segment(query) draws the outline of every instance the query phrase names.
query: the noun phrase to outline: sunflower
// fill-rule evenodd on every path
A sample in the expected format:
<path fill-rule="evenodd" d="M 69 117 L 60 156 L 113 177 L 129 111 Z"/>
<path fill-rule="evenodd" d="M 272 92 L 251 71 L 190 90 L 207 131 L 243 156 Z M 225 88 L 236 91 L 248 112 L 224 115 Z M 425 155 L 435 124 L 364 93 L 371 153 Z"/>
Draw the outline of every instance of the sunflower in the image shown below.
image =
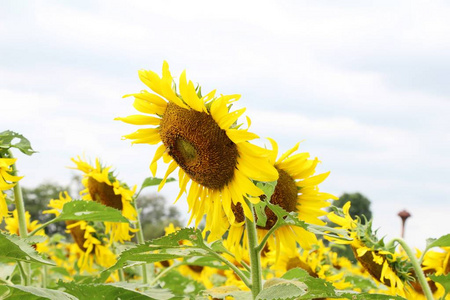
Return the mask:
<path fill-rule="evenodd" d="M 180 192 L 176 200 L 184 193 L 188 191 L 187 200 L 191 217 L 189 224 L 194 218 L 196 227 L 206 214 L 206 224 L 205 231 L 211 231 L 207 239 L 212 240 L 219 239 L 228 228 L 228 223 L 235 223 L 235 217 L 230 206 L 239 204 L 243 207 L 244 215 L 253 220 L 252 213 L 244 201 L 244 197 L 255 203 L 260 201 L 259 196 L 264 193 L 250 180 L 267 181 L 275 181 L 278 177 L 277 170 L 267 162 L 267 151 L 248 142 L 259 137 L 237 124 L 237 120 L 244 113 L 245 108 L 233 111 L 230 110 L 233 103 L 239 99 L 240 95 L 225 95 L 215 96 L 215 90 L 203 97 L 191 81 L 187 82 L 186 73 L 182 72 L 179 82 L 179 94 L 175 90 L 167 62 L 163 62 L 162 79 L 155 72 L 143 70 L 139 71 L 139 77 L 154 93 L 146 91 L 125 96 L 135 96 L 134 107 L 139 111 L 149 115 L 134 115 L 116 119 L 130 124 L 155 126 L 150 128 L 139 129 L 123 138 L 133 140 L 132 144 L 160 144 L 149 167 L 154 177 L 157 170 L 157 161 L 162 158 L 169 166 L 159 189 L 163 187 L 168 176 L 179 167 L 178 171 Z M 251 122 L 247 117 L 248 127 Z"/>
<path fill-rule="evenodd" d="M 19 218 L 17 210 L 15 209 L 10 216 L 5 217 L 5 221 L 6 225 L 5 230 L 11 234 L 20 235 L 19 228 Z M 26 211 L 25 216 L 27 232 L 29 233 L 41 226 L 37 220 L 31 221 L 30 219 L 31 217 L 28 211 Z M 39 253 L 47 252 L 48 248 L 47 246 L 48 240 L 46 241 L 32 245 Z M 35 235 L 46 236 L 45 232 L 42 228 L 41 230 L 37 231 Z"/>
<path fill-rule="evenodd" d="M 71 247 L 71 255 L 74 255 L 78 257 L 77 263 L 80 273 L 85 271 L 91 273 L 95 271 L 94 262 L 103 267 L 109 267 L 117 261 L 115 255 L 109 248 L 109 243 L 107 239 L 100 240 L 96 234 L 96 229 L 86 221 L 66 221 L 67 232 L 71 234 L 77 247 Z M 60 214 L 64 205 L 73 199 L 65 192 L 59 195 L 59 199 L 52 199 L 49 204 L 50 210 L 43 211 L 43 213 L 51 213 L 57 216 Z"/>
<path fill-rule="evenodd" d="M 328 177 L 329 172 L 317 175 L 314 175 L 316 166 L 319 162 L 317 158 L 311 160 L 309 153 L 300 153 L 292 154 L 298 150 L 299 143 L 278 158 L 278 144 L 273 140 L 269 138 L 273 149 L 270 153 L 269 160 L 280 175 L 269 203 L 278 205 L 288 212 L 296 212 L 298 219 L 313 224 L 322 225 L 326 224 L 319 218 L 327 213 L 322 209 L 329 205 L 328 199 L 336 199 L 338 198 L 328 193 L 320 192 L 318 185 Z M 300 227 L 286 225 L 277 229 L 272 237 L 268 240 L 269 246 L 273 249 L 280 249 L 280 247 L 295 249 L 298 242 L 303 249 L 310 249 L 312 245 L 317 243 L 317 239 L 315 235 Z M 245 243 L 246 239 L 241 239 L 245 232 L 243 223 L 244 219 L 243 209 L 239 204 L 231 208 L 236 217 L 236 223 L 231 227 L 227 241 L 231 251 L 237 253 L 232 249 L 239 244 L 241 240 Z M 277 217 L 267 206 L 265 212 L 267 219 L 265 226 L 257 226 L 260 241 L 266 234 L 277 222 Z"/>
<path fill-rule="evenodd" d="M 103 167 L 97 157 L 95 166 L 93 166 L 78 156 L 77 159 L 71 158 L 76 165 L 75 169 L 84 172 L 82 183 L 86 189 L 80 192 L 83 200 L 93 200 L 121 211 L 123 216 L 132 221 L 137 221 L 137 213 L 132 203 L 134 194 L 136 190 L 136 185 L 131 189 L 125 184 L 116 179 L 112 172 L 110 172 L 111 167 Z M 131 233 L 138 231 L 130 227 L 130 223 L 105 222 L 105 233 L 110 234 L 111 240 L 120 242 L 129 241 L 133 236 Z"/>
<path fill-rule="evenodd" d="M 13 188 L 18 181 L 24 177 L 20 176 L 14 176 L 10 174 L 12 171 L 12 165 L 15 163 L 16 159 L 10 158 L 0 158 L 0 223 L 2 222 L 3 218 L 8 216 L 8 210 L 6 200 L 6 195 L 2 192 Z"/>
<path fill-rule="evenodd" d="M 411 263 L 404 259 L 400 253 L 393 253 L 386 248 L 383 241 L 378 239 L 373 233 L 371 227 L 371 220 L 363 225 L 358 217 L 355 221 L 349 214 L 350 202 L 347 202 L 342 209 L 343 214 L 334 212 L 331 212 L 327 215 L 330 221 L 339 225 L 341 229 L 347 230 L 352 240 L 350 241 L 326 236 L 327 239 L 340 244 L 350 244 L 355 256 L 358 261 L 368 272 L 373 278 L 389 287 L 392 294 L 405 295 L 406 288 L 405 284 L 413 280 L 409 272 L 412 267 Z"/>

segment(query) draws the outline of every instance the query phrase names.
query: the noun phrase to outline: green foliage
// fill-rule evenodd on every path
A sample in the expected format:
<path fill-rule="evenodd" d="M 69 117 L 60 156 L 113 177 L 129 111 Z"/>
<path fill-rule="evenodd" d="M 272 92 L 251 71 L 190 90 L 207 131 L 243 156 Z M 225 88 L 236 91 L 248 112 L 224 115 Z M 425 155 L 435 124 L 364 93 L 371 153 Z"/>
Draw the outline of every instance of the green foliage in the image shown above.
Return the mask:
<path fill-rule="evenodd" d="M 152 186 L 156 186 L 160 184 L 163 180 L 164 179 L 153 177 L 147 177 L 143 182 L 139 191 L 139 194 L 144 188 Z M 173 178 L 167 178 L 166 183 L 172 182 L 176 180 Z"/>
<path fill-rule="evenodd" d="M 159 284 L 160 284 L 162 288 L 170 290 L 174 295 L 174 299 L 198 299 L 197 295 L 201 293 L 205 288 L 202 284 L 196 281 L 182 275 L 176 270 L 170 270 L 164 277 L 159 280 Z M 185 296 L 190 295 L 190 298 Z"/>
<path fill-rule="evenodd" d="M 32 148 L 30 143 L 28 139 L 27 139 L 22 135 L 12 131 L 8 130 L 0 133 L 0 152 L 4 152 L 11 148 L 17 148 L 23 153 L 27 155 L 31 155 L 37 152 L 32 149 Z M 17 138 L 18 142 L 14 142 Z"/>
<path fill-rule="evenodd" d="M 358 217 L 361 219 L 361 223 L 364 224 L 366 220 L 372 220 L 372 213 L 370 207 L 371 201 L 360 193 L 344 193 L 339 199 L 334 201 L 333 204 L 334 205 L 341 208 L 349 201 L 351 202 L 351 206 L 349 212 L 350 216 L 353 218 Z"/>
<path fill-rule="evenodd" d="M 96 221 L 121 222 L 126 223 L 129 221 L 122 215 L 121 211 L 94 201 L 74 200 L 64 204 L 61 214 L 55 219 L 58 221 L 73 220 Z"/>
<path fill-rule="evenodd" d="M 233 286 L 222 286 L 220 287 L 215 287 L 204 291 L 204 295 L 210 296 L 214 299 L 224 299 L 228 296 L 233 297 L 233 299 L 248 300 L 252 300 L 252 296 L 251 292 L 247 291 L 243 291 L 238 288 L 239 287 Z"/>
<path fill-rule="evenodd" d="M 444 299 L 445 299 L 446 295 L 450 293 L 450 273 L 447 274 L 438 276 L 434 275 L 429 276 L 433 281 L 440 284 L 444 287 L 445 291 L 445 295 L 441 298 Z"/>
<path fill-rule="evenodd" d="M 166 236 L 146 242 L 146 243 L 133 246 L 133 247 L 122 252 L 115 265 L 108 270 L 112 271 L 122 267 L 125 267 L 137 262 L 141 262 L 150 263 L 183 257 L 201 256 L 206 257 L 208 256 L 208 252 L 204 243 L 201 233 L 198 229 L 189 228 L 185 228 Z M 183 241 L 188 241 L 193 245 L 182 245 Z"/>
<path fill-rule="evenodd" d="M 0 298 L 4 299 L 3 297 L 10 299 L 23 300 L 21 299 L 34 300 L 48 299 L 55 300 L 75 300 L 79 299 L 75 297 L 62 291 L 48 289 L 29 286 L 13 285 L 5 285 L 0 287 Z M 92 294 L 91 297 L 92 300 Z"/>
<path fill-rule="evenodd" d="M 303 282 L 296 280 L 291 280 L 279 278 L 272 278 L 265 283 L 262 291 L 258 295 L 256 299 L 259 300 L 270 300 L 293 299 L 297 299 L 301 296 L 306 294 L 308 288 Z"/>
<path fill-rule="evenodd" d="M 123 283 L 103 284 L 83 284 L 71 282 L 58 281 L 58 286 L 65 289 L 66 292 L 80 299 L 124 299 L 122 300 L 131 299 L 135 299 L 164 300 L 172 298 L 173 294 L 166 290 L 158 289 L 149 289 L 142 292 L 137 291 L 137 288 L 142 288 L 141 285 Z"/>
<path fill-rule="evenodd" d="M 33 262 L 50 265 L 54 265 L 55 264 L 51 261 L 43 258 L 37 253 L 33 247 L 29 245 L 26 241 L 15 235 L 9 235 L 0 231 L 0 258 L 5 258 L 18 261 Z"/>
<path fill-rule="evenodd" d="M 450 234 L 448 234 L 436 239 L 432 239 L 434 238 L 427 239 L 427 249 L 430 249 L 434 247 L 449 247 L 450 245 Z"/>

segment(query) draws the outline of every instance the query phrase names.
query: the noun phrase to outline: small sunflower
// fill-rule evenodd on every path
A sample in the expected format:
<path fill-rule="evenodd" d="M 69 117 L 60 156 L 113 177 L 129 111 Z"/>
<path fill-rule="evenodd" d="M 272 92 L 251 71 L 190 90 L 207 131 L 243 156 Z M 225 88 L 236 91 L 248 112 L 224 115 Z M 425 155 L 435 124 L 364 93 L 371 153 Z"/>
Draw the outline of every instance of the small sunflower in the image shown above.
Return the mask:
<path fill-rule="evenodd" d="M 131 221 L 136 221 L 137 217 L 137 213 L 132 203 L 134 194 L 136 190 L 136 185 L 131 189 L 125 184 L 116 179 L 112 172 L 110 171 L 111 167 L 103 167 L 97 157 L 95 166 L 93 166 L 78 156 L 77 159 L 72 158 L 72 160 L 77 166 L 73 168 L 84 172 L 82 183 L 86 189 L 80 192 L 83 200 L 92 200 L 119 210 L 122 212 L 122 215 Z M 110 234 L 111 240 L 120 242 L 129 241 L 133 236 L 131 233 L 138 231 L 130 227 L 130 223 L 105 222 L 105 233 Z"/>
<path fill-rule="evenodd" d="M 12 169 L 12 165 L 15 163 L 16 159 L 10 158 L 0 158 L 0 223 L 2 222 L 3 218 L 8 216 L 8 210 L 6 200 L 6 195 L 2 192 L 13 188 L 18 181 L 24 177 L 20 176 L 15 176 L 11 175 Z"/>
<path fill-rule="evenodd" d="M 149 115 L 135 115 L 116 119 L 133 125 L 149 125 L 155 127 L 142 129 L 123 137 L 133 140 L 132 144 L 160 144 L 150 165 L 154 177 L 157 169 L 157 162 L 162 156 L 165 163 L 170 163 L 168 169 L 159 187 L 161 189 L 164 185 L 168 176 L 178 168 L 180 192 L 177 199 L 188 190 L 187 199 L 191 216 L 189 223 L 195 218 L 196 227 L 206 214 L 206 224 L 205 231 L 210 231 L 208 239 L 213 240 L 221 237 L 228 228 L 228 223 L 235 223 L 235 217 L 230 207 L 239 203 L 242 207 L 247 218 L 253 218 L 251 211 L 245 203 L 244 196 L 256 203 L 260 201 L 259 196 L 263 193 L 250 179 L 261 181 L 275 181 L 278 177 L 276 169 L 267 162 L 267 151 L 248 142 L 259 137 L 245 129 L 241 129 L 237 122 L 238 118 L 244 113 L 245 109 L 230 111 L 232 104 L 239 99 L 240 95 L 223 95 L 216 97 L 215 90 L 202 97 L 191 81 L 187 82 L 185 71 L 180 75 L 178 94 L 174 87 L 174 82 L 167 63 L 163 62 L 162 79 L 155 72 L 143 70 L 139 71 L 139 77 L 154 93 L 146 91 L 125 96 L 135 96 L 134 107 L 139 111 Z M 248 126 L 251 122 L 247 117 Z"/>
<path fill-rule="evenodd" d="M 6 224 L 5 228 L 7 232 L 11 234 L 20 235 L 19 228 L 19 217 L 16 208 L 11 214 L 4 219 Z M 29 233 L 41 226 L 37 220 L 31 221 L 31 217 L 28 211 L 26 211 L 25 216 L 27 231 Z M 47 245 L 48 241 L 46 241 L 32 245 L 39 253 L 43 253 L 47 251 Z M 42 229 L 35 233 L 35 235 L 46 236 L 45 231 Z"/>
<path fill-rule="evenodd" d="M 296 212 L 298 219 L 313 224 L 322 225 L 326 224 L 319 218 L 327 213 L 322 209 L 329 205 L 328 199 L 336 199 L 338 198 L 328 193 L 320 192 L 318 185 L 328 177 L 329 172 L 317 175 L 314 175 L 316 166 L 319 162 L 317 158 L 311 160 L 309 153 L 302 153 L 292 154 L 298 150 L 299 143 L 278 158 L 278 145 L 274 140 L 270 139 L 273 149 L 270 153 L 269 160 L 278 172 L 279 176 L 273 195 L 271 196 L 270 203 L 278 205 L 288 212 Z M 281 227 L 275 231 L 274 237 L 268 240 L 269 244 L 272 249 L 278 249 L 282 246 L 286 248 L 295 249 L 298 242 L 303 249 L 310 249 L 312 245 L 317 243 L 317 239 L 315 235 L 300 227 L 287 225 Z M 240 205 L 232 206 L 233 213 L 236 215 L 236 223 L 231 227 L 228 239 L 229 246 L 233 248 L 232 244 L 239 245 L 244 229 L 244 214 Z M 267 221 L 265 227 L 257 226 L 259 238 L 262 239 L 269 230 L 274 226 L 277 221 L 277 216 L 266 206 L 265 213 L 267 217 Z"/>
<path fill-rule="evenodd" d="M 94 262 L 103 267 L 109 267 L 117 261 L 115 255 L 109 248 L 109 242 L 105 239 L 100 240 L 97 236 L 97 230 L 86 221 L 66 221 L 67 232 L 71 234 L 77 246 L 70 249 L 78 256 L 77 265 L 81 273 L 85 271 L 91 273 L 95 271 Z M 43 211 L 43 213 L 51 213 L 57 216 L 60 214 L 64 205 L 72 200 L 68 193 L 64 192 L 59 195 L 59 199 L 52 199 L 49 204 L 50 210 Z"/>
<path fill-rule="evenodd" d="M 362 224 L 359 218 L 353 220 L 349 213 L 351 203 L 347 201 L 342 210 L 343 214 L 334 212 L 327 214 L 330 221 L 339 225 L 341 229 L 347 230 L 353 241 L 343 240 L 326 236 L 327 239 L 340 244 L 350 244 L 355 256 L 358 261 L 369 273 L 373 278 L 389 287 L 392 294 L 398 294 L 404 297 L 406 288 L 405 284 L 413 280 L 408 271 L 412 268 L 410 263 L 402 258 L 401 254 L 397 253 L 393 253 L 386 248 L 383 241 L 378 239 L 373 233 L 371 227 L 371 220 L 365 224 Z"/>

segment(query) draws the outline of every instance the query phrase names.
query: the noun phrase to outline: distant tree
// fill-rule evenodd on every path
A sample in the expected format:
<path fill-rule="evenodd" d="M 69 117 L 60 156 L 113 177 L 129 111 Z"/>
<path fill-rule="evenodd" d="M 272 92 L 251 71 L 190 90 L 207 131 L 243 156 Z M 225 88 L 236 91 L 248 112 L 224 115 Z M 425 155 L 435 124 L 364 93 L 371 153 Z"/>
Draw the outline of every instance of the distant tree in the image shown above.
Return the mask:
<path fill-rule="evenodd" d="M 137 205 L 141 210 L 140 214 L 143 231 L 144 236 L 145 240 L 153 239 L 164 235 L 164 228 L 172 223 L 176 226 L 181 226 L 180 214 L 177 208 L 173 206 L 168 207 L 165 198 L 160 195 L 142 195 L 137 200 Z"/>
<path fill-rule="evenodd" d="M 351 206 L 349 212 L 350 216 L 354 219 L 357 215 L 360 219 L 362 224 L 365 224 L 367 218 L 368 221 L 372 219 L 372 213 L 370 207 L 371 201 L 360 193 L 344 193 L 339 199 L 334 201 L 333 205 L 341 208 L 349 201 L 351 202 Z M 340 255 L 346 257 L 355 263 L 356 261 L 353 251 L 349 245 L 340 245 L 339 247 L 332 249 Z"/>
<path fill-rule="evenodd" d="M 365 223 L 365 218 L 368 220 L 372 219 L 372 213 L 370 207 L 371 201 L 360 193 L 344 193 L 339 199 L 334 201 L 333 205 L 342 208 L 346 202 L 351 201 L 351 206 L 349 212 L 352 218 L 358 216 L 363 224 Z"/>
<path fill-rule="evenodd" d="M 31 221 L 37 220 L 41 223 L 44 223 L 55 217 L 53 214 L 43 214 L 42 211 L 47 210 L 50 199 L 58 199 L 60 192 L 68 191 L 68 187 L 60 185 L 56 183 L 52 182 L 45 182 L 34 188 L 29 188 L 23 187 L 22 190 L 25 206 L 26 210 L 30 213 Z M 58 223 L 50 224 L 46 229 L 47 234 L 52 234 L 56 233 L 65 234 L 65 226 L 63 221 Z"/>

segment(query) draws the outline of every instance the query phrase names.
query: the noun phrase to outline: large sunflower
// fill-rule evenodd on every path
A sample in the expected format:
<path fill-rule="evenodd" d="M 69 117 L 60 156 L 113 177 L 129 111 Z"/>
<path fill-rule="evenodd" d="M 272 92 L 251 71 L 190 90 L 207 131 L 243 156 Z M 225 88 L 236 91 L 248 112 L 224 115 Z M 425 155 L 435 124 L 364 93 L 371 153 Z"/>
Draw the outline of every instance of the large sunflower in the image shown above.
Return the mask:
<path fill-rule="evenodd" d="M 316 166 L 319 162 L 317 158 L 313 159 L 309 159 L 309 153 L 302 153 L 292 154 L 298 150 L 299 143 L 278 158 L 278 145 L 274 140 L 270 139 L 273 149 L 270 153 L 269 160 L 271 164 L 275 167 L 279 175 L 279 178 L 270 202 L 280 206 L 288 212 L 296 212 L 298 219 L 313 224 L 321 225 L 326 224 L 318 218 L 326 214 L 323 208 L 329 205 L 328 199 L 338 199 L 329 193 L 320 192 L 318 185 L 326 179 L 329 174 L 329 172 L 313 176 Z M 273 249 L 280 249 L 280 245 L 286 248 L 295 249 L 298 242 L 303 249 L 310 249 L 312 245 L 317 243 L 317 239 L 315 235 L 300 227 L 287 225 L 281 227 L 275 231 L 274 235 L 268 240 L 269 246 Z M 236 216 L 236 223 L 231 227 L 227 241 L 230 250 L 236 253 L 233 249 L 241 242 L 245 243 L 246 239 L 242 239 L 245 225 L 243 225 L 244 217 L 241 205 L 233 206 L 233 211 Z M 264 237 L 267 232 L 274 226 L 277 221 L 277 216 L 267 207 L 265 211 L 267 218 L 266 226 L 257 226 L 260 240 Z"/>
<path fill-rule="evenodd" d="M 19 176 L 15 176 L 11 175 L 12 169 L 12 165 L 15 163 L 16 159 L 10 158 L 0 158 L 0 223 L 2 222 L 3 218 L 8 216 L 8 210 L 6 200 L 6 195 L 2 192 L 13 188 L 17 181 L 24 177 Z"/>
<path fill-rule="evenodd" d="M 121 211 L 123 216 L 134 222 L 137 218 L 136 210 L 132 204 L 133 198 L 136 189 L 136 185 L 131 189 L 125 184 L 116 179 L 112 172 L 110 172 L 111 167 L 103 167 L 97 157 L 95 166 L 93 166 L 78 156 L 78 159 L 71 158 L 76 165 L 74 169 L 78 169 L 84 173 L 82 183 L 86 189 L 80 192 L 84 200 L 93 200 Z M 133 236 L 130 232 L 136 232 L 135 228 L 131 228 L 129 223 L 109 222 L 105 222 L 105 233 L 110 235 L 111 240 L 122 242 L 131 240 Z"/>
<path fill-rule="evenodd" d="M 125 96 L 135 96 L 134 107 L 139 111 L 148 115 L 134 115 L 123 118 L 115 118 L 130 124 L 155 126 L 151 128 L 140 129 L 124 138 L 133 140 L 133 144 L 139 143 L 150 144 L 160 144 L 150 165 L 154 177 L 157 169 L 157 162 L 161 157 L 170 165 L 159 188 L 163 187 L 168 176 L 178 167 L 180 192 L 177 199 L 188 189 L 189 182 L 191 182 L 187 198 L 191 220 L 195 219 L 197 226 L 206 213 L 206 231 L 210 231 L 209 240 L 220 238 L 228 227 L 228 221 L 233 224 L 236 220 L 230 206 L 240 203 L 247 217 L 252 219 L 252 214 L 244 200 L 244 196 L 257 203 L 262 192 L 250 179 L 261 181 L 275 181 L 278 177 L 276 169 L 267 162 L 267 151 L 248 142 L 258 137 L 246 129 L 241 129 L 237 122 L 238 118 L 244 113 L 245 108 L 230 112 L 231 104 L 239 99 L 239 95 L 221 95 L 216 97 L 213 91 L 202 97 L 191 81 L 187 82 L 185 71 L 181 74 L 179 82 L 179 94 L 175 91 L 173 79 L 169 70 L 168 64 L 164 61 L 161 79 L 155 72 L 143 70 L 139 71 L 139 77 L 154 93 L 146 91 Z"/>

